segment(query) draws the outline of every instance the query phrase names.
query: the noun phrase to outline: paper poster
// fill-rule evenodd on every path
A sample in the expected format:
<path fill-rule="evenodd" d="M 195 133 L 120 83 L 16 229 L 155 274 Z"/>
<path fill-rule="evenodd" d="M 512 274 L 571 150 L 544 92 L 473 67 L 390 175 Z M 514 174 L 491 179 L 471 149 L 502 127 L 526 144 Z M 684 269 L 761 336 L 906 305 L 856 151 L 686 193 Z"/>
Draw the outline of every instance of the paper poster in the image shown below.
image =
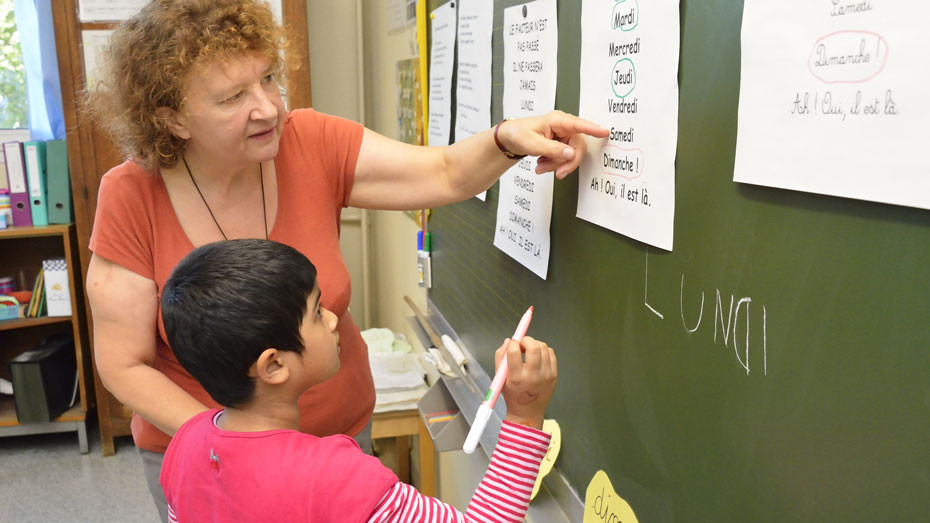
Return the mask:
<path fill-rule="evenodd" d="M 630 505 L 616 493 L 608 476 L 604 471 L 599 470 L 592 479 L 586 490 L 585 503 L 583 518 L 583 523 L 600 523 L 609 522 L 638 523 L 638 520 Z"/>
<path fill-rule="evenodd" d="M 86 85 L 89 89 L 95 89 L 97 84 L 100 79 L 100 63 L 105 49 L 114 30 L 84 30 L 82 33 L 82 46 L 84 58 L 85 77 Z"/>
<path fill-rule="evenodd" d="M 491 89 L 493 0 L 459 0 L 458 25 L 458 64 L 457 71 L 455 140 L 460 141 L 491 127 Z M 486 190 L 476 196 L 483 201 L 486 197 Z"/>
<path fill-rule="evenodd" d="M 129 19 L 136 15 L 151 0 L 78 0 L 78 17 L 83 22 L 121 22 Z M 281 0 L 265 0 L 271 7 L 271 11 L 279 23 L 284 19 Z"/>
<path fill-rule="evenodd" d="M 396 65 L 397 113 L 399 134 L 398 139 L 405 143 L 416 145 L 423 145 L 422 98 L 420 80 L 420 66 L 419 57 L 397 61 Z"/>
<path fill-rule="evenodd" d="M 557 421 L 553 419 L 545 419 L 543 423 L 542 431 L 550 435 L 550 443 L 545 456 L 540 464 L 539 470 L 531 495 L 531 500 L 534 499 L 538 492 L 543 478 L 549 474 L 554 466 L 560 451 L 561 443 L 561 432 L 560 427 Z"/>
<path fill-rule="evenodd" d="M 431 38 L 429 70 L 429 107 L 428 146 L 444 146 L 450 144 L 451 124 L 451 104 L 453 65 L 456 31 L 456 13 L 454 2 L 450 1 L 431 12 Z"/>
<path fill-rule="evenodd" d="M 149 0 L 78 0 L 79 17 L 81 22 L 106 21 L 121 21 L 129 19 L 140 11 L 145 5 L 149 3 Z"/>
<path fill-rule="evenodd" d="M 558 39 L 556 0 L 539 0 L 504 9 L 503 26 L 504 66 L 503 111 L 505 117 L 520 117 L 544 114 L 554 109 L 556 88 Z M 525 157 L 501 177 L 494 245 L 527 267 L 544 280 L 547 276 L 550 246 L 550 228 L 554 173 L 535 174 L 537 157 Z"/>
<path fill-rule="evenodd" d="M 579 180 L 578 217 L 651 245 L 668 250 L 672 250 L 675 200 L 675 176 L 674 165 L 677 146 L 679 35 L 679 0 L 622 0 L 611 2 L 584 0 L 582 4 L 582 30 L 579 115 L 611 130 L 607 139 L 588 139 L 588 151 L 581 165 Z"/>
<path fill-rule="evenodd" d="M 930 100 L 925 93 L 930 74 L 930 64 L 926 57 L 930 44 L 926 23 L 930 13 L 929 2 L 913 0 L 826 1 L 792 0 L 777 3 L 747 0 L 744 7 L 738 131 L 734 177 L 735 181 L 930 209 L 930 157 L 925 153 L 930 140 Z"/>
<path fill-rule="evenodd" d="M 138 13 L 151 0 L 79 0 L 77 5 L 80 22 L 109 21 L 124 21 Z M 265 0 L 270 6 L 275 17 L 279 24 L 283 19 L 282 0 Z"/>
<path fill-rule="evenodd" d="M 403 29 L 406 25 L 406 0 L 387 0 L 385 11 L 385 19 L 388 33 L 396 32 Z"/>

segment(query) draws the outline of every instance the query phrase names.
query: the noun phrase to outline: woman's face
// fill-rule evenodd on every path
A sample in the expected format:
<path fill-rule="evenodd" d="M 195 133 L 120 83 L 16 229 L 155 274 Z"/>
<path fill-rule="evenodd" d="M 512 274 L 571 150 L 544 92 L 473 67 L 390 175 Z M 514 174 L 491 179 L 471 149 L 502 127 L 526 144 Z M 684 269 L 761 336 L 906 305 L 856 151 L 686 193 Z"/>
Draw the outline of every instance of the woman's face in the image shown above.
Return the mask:
<path fill-rule="evenodd" d="M 172 129 L 180 138 L 187 140 L 185 152 L 190 156 L 199 156 L 211 161 L 231 165 L 255 163 L 273 159 L 277 154 L 285 113 L 278 82 L 268 58 L 257 53 L 226 61 L 216 61 L 195 66 L 191 73 L 186 98 L 177 117 L 177 126 Z"/>

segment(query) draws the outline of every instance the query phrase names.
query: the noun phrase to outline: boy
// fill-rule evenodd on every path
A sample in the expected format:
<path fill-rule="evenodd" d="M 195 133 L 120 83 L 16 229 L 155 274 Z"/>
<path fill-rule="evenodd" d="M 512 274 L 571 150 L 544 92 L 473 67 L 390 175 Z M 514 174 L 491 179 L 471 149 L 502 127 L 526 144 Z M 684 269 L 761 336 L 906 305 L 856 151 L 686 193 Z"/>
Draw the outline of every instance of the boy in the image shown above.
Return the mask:
<path fill-rule="evenodd" d="M 375 458 L 362 453 L 353 439 L 340 435 L 322 438 L 298 432 L 298 399 L 305 390 L 333 376 L 339 368 L 337 318 L 321 306 L 315 268 L 299 251 L 269 240 L 232 240 L 205 245 L 194 250 L 178 264 L 164 289 L 161 304 L 167 338 L 180 363 L 224 409 L 205 411 L 188 420 L 175 434 L 166 453 L 160 477 L 172 521 L 311 521 L 315 522 L 466 521 L 522 521 L 540 463 L 548 448 L 549 436 L 539 430 L 557 380 L 557 362 L 551 347 L 527 337 L 520 344 L 507 339 L 495 354 L 498 362 L 506 356 L 511 370 L 503 391 L 508 411 L 491 464 L 465 515 L 401 482 Z"/>

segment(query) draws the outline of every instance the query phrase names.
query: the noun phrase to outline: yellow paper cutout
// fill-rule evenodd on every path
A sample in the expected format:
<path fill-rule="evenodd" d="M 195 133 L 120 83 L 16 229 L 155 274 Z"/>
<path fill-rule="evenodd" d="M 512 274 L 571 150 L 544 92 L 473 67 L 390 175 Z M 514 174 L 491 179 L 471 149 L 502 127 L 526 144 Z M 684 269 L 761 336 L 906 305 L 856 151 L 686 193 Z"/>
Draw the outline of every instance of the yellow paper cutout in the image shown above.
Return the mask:
<path fill-rule="evenodd" d="M 561 444 L 561 434 L 560 427 L 555 420 L 546 419 L 543 424 L 542 431 L 551 435 L 549 447 L 545 456 L 540 465 L 540 469 L 531 496 L 531 500 L 534 499 L 538 492 L 543 478 L 551 471 L 558 456 Z"/>
<path fill-rule="evenodd" d="M 599 470 L 592 479 L 586 491 L 584 516 L 583 523 L 639 523 L 630 505 L 616 493 L 605 471 Z"/>

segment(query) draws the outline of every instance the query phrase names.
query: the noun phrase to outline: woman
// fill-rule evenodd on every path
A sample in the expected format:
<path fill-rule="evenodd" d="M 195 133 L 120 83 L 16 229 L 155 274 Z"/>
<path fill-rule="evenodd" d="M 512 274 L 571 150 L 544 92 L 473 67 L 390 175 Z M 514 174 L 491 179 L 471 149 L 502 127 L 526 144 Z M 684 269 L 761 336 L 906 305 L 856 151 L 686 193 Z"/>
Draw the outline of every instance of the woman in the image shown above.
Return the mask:
<path fill-rule="evenodd" d="M 289 70 L 286 39 L 261 0 L 155 0 L 117 29 L 111 40 L 105 78 L 89 96 L 87 106 L 131 158 L 107 173 L 101 181 L 87 281 L 94 322 L 96 365 L 105 387 L 134 411 L 131 431 L 144 459 L 146 477 L 163 519 L 167 518 L 158 479 L 161 457 L 171 436 L 188 418 L 216 405 L 193 378 L 181 368 L 167 344 L 158 309 L 159 294 L 176 262 L 197 246 L 227 238 L 268 238 L 296 247 L 318 266 L 323 305 L 338 316 L 342 368 L 335 378 L 308 391 L 301 399 L 301 430 L 320 436 L 341 433 L 360 437 L 363 448 L 370 446 L 370 421 L 375 396 L 364 343 L 348 310 L 350 282 L 339 249 L 339 217 L 342 206 L 378 209 L 422 209 L 460 201 L 488 188 L 521 155 L 541 155 L 538 172 L 555 170 L 560 179 L 577 167 L 585 147 L 579 132 L 606 137 L 606 130 L 564 113 L 510 121 L 450 147 L 417 147 L 390 140 L 354 123 L 308 110 L 285 112 L 280 90 L 281 76 Z"/>

